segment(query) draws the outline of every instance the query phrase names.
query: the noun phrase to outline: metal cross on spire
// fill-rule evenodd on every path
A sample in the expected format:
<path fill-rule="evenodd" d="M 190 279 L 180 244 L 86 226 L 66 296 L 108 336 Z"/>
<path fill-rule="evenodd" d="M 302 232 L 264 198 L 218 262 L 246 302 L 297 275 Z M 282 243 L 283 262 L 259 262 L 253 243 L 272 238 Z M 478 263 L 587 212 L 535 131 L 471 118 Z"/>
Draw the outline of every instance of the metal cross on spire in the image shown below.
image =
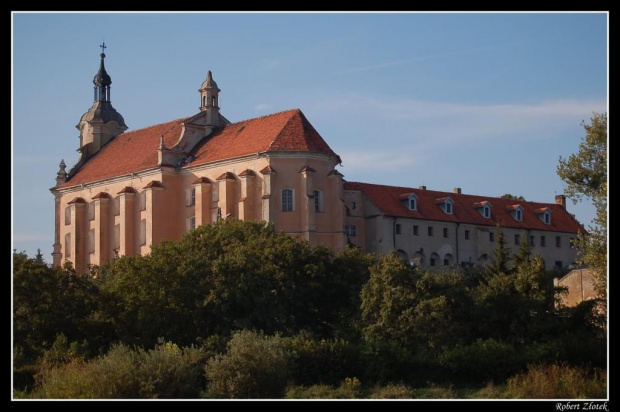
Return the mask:
<path fill-rule="evenodd" d="M 102 45 L 99 46 L 102 48 L 102 53 L 104 53 L 104 49 L 108 47 L 104 44 L 106 43 L 104 41 Z"/>

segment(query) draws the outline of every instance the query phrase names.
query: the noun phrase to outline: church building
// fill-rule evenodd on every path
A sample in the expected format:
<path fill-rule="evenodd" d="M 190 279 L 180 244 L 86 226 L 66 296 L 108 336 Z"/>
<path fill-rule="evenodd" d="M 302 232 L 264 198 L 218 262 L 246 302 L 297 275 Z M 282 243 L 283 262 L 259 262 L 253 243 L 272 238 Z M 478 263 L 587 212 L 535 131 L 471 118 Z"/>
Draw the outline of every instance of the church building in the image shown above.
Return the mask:
<path fill-rule="evenodd" d="M 52 256 L 54 266 L 69 260 L 79 272 L 91 265 L 100 265 L 116 256 L 147 255 L 151 247 L 163 240 L 179 240 L 183 234 L 199 226 L 225 219 L 272 222 L 277 230 L 340 251 L 349 243 L 379 255 L 395 249 L 408 262 L 424 267 L 459 266 L 485 263 L 493 246 L 495 225 L 506 226 L 508 240 L 527 236 L 535 251 L 542 253 L 548 267 L 568 265 L 574 261 L 576 252 L 569 243 L 583 228 L 565 209 L 565 197 L 559 196 L 554 204 L 509 201 L 502 199 L 446 192 L 349 182 L 335 168 L 342 162 L 300 110 L 294 109 L 233 123 L 220 113 L 219 88 L 209 70 L 199 89 L 199 111 L 187 117 L 128 132 L 124 118 L 111 104 L 111 78 L 105 68 L 105 55 L 102 51 L 99 70 L 94 78 L 94 103 L 78 122 L 80 158 L 70 171 L 62 160 L 52 192 L 55 200 L 55 239 Z"/>

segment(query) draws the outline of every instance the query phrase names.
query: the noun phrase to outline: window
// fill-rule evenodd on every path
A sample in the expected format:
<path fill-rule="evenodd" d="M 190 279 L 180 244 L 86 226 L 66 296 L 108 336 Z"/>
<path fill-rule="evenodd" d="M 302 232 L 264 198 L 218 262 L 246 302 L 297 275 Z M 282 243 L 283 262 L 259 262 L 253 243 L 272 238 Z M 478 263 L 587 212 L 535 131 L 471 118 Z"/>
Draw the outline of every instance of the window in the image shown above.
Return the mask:
<path fill-rule="evenodd" d="M 486 205 L 485 205 L 483 209 L 483 217 L 488 218 L 492 217 L 491 216 L 491 213 L 490 206 Z"/>
<path fill-rule="evenodd" d="M 548 225 L 550 224 L 551 216 L 550 212 L 548 210 L 544 215 L 544 223 Z"/>
<path fill-rule="evenodd" d="M 572 238 L 572 236 L 569 240 L 569 244 L 571 249 L 574 249 L 575 247 L 575 238 Z"/>
<path fill-rule="evenodd" d="M 119 249 L 120 247 L 120 224 L 116 224 L 118 225 L 115 225 L 114 234 L 114 249 Z"/>
<path fill-rule="evenodd" d="M 190 188 L 192 189 L 188 190 L 187 202 L 187 206 L 193 206 L 195 205 L 196 193 L 196 189 L 194 188 Z"/>
<path fill-rule="evenodd" d="M 433 236 L 433 227 L 431 226 L 429 226 L 427 230 L 428 236 L 431 237 Z"/>
<path fill-rule="evenodd" d="M 430 266 L 436 266 L 436 259 L 432 257 L 430 259 Z"/>
<path fill-rule="evenodd" d="M 67 206 L 65 209 L 65 225 L 70 225 L 71 223 L 71 206 Z"/>
<path fill-rule="evenodd" d="M 490 242 L 494 242 L 494 232 L 490 232 L 489 235 L 489 240 Z"/>
<path fill-rule="evenodd" d="M 562 261 L 555 261 L 554 266 L 557 269 L 562 269 L 563 267 Z"/>
<path fill-rule="evenodd" d="M 356 226 L 351 224 L 347 224 L 346 226 L 345 224 L 345 234 L 348 236 L 356 236 Z"/>
<path fill-rule="evenodd" d="M 141 245 L 145 245 L 146 243 L 146 220 L 144 219 L 143 218 L 140 222 L 140 229 L 139 244 Z"/>
<path fill-rule="evenodd" d="M 449 266 L 450 264 L 450 260 L 448 259 L 444 259 L 443 265 L 445 266 Z"/>
<path fill-rule="evenodd" d="M 88 249 L 91 254 L 95 252 L 95 231 L 96 230 L 93 229 L 89 230 L 89 242 Z"/>
<path fill-rule="evenodd" d="M 407 206 L 409 210 L 417 210 L 417 197 L 413 194 L 411 194 L 408 198 Z"/>
<path fill-rule="evenodd" d="M 544 235 L 541 235 L 540 238 L 540 245 L 541 247 L 545 247 L 546 245 L 546 239 Z"/>
<path fill-rule="evenodd" d="M 535 246 L 535 238 L 534 236 L 530 236 L 529 239 L 529 243 L 531 247 Z"/>
<path fill-rule="evenodd" d="M 351 209 L 356 209 L 356 202 L 354 201 L 352 202 L 351 203 Z"/>
<path fill-rule="evenodd" d="M 518 206 L 514 209 L 513 216 L 516 221 L 522 221 L 523 217 L 523 213 L 521 206 Z"/>
<path fill-rule="evenodd" d="M 450 202 L 446 202 L 445 207 L 445 212 L 448 214 L 452 214 L 452 203 Z"/>
<path fill-rule="evenodd" d="M 397 234 L 401 234 L 401 224 L 395 224 L 395 233 Z"/>
<path fill-rule="evenodd" d="M 195 217 L 190 217 L 187 222 L 188 231 L 194 230 L 196 226 L 196 221 Z"/>
<path fill-rule="evenodd" d="M 293 211 L 293 189 L 283 189 L 282 191 L 281 202 L 281 210 L 285 212 L 289 212 Z"/>
<path fill-rule="evenodd" d="M 469 230 L 465 230 L 464 232 L 464 236 L 465 240 L 469 240 L 470 238 L 470 232 Z"/>
<path fill-rule="evenodd" d="M 95 219 L 95 206 L 94 201 L 88 204 L 88 220 L 91 221 Z"/>
<path fill-rule="evenodd" d="M 560 248 L 561 246 L 561 238 L 560 236 L 556 236 L 556 242 L 555 240 L 556 247 Z"/>
<path fill-rule="evenodd" d="M 419 234 L 419 227 L 418 225 L 414 225 L 413 228 L 413 235 L 418 236 Z"/>
<path fill-rule="evenodd" d="M 443 228 L 443 236 L 444 238 L 448 238 L 448 228 Z"/>
<path fill-rule="evenodd" d="M 145 193 L 144 191 L 139 194 L 139 203 L 140 211 L 146 210 L 146 191 Z"/>
<path fill-rule="evenodd" d="M 514 235 L 514 241 L 515 245 L 519 245 L 520 243 L 520 236 L 521 235 L 518 234 Z"/>
<path fill-rule="evenodd" d="M 65 254 L 64 254 L 66 258 L 71 257 L 71 234 L 69 233 L 68 232 L 65 236 Z"/>
<path fill-rule="evenodd" d="M 314 203 L 314 208 L 315 212 L 323 212 L 323 207 L 322 200 L 323 202 L 322 196 L 322 192 L 319 190 L 315 190 L 313 191 Z"/>
<path fill-rule="evenodd" d="M 120 196 L 118 196 L 114 198 L 113 211 L 114 216 L 116 216 L 120 215 Z"/>

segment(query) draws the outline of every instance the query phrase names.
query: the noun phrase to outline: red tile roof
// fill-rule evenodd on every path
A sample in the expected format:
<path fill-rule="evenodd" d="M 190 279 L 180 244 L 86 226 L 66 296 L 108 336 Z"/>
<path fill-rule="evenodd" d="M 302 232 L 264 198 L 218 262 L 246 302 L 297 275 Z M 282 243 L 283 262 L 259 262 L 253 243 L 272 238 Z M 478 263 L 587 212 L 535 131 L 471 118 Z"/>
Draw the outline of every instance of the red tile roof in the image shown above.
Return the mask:
<path fill-rule="evenodd" d="M 163 187 L 163 186 L 162 182 L 156 180 L 152 180 L 144 187 L 145 189 L 148 188 L 155 188 L 159 187 L 159 188 Z"/>
<path fill-rule="evenodd" d="M 227 125 L 197 144 L 192 151 L 193 160 L 185 167 L 262 152 L 285 151 L 301 151 L 319 153 L 334 156 L 340 160 L 298 108 Z M 185 118 L 121 134 L 110 141 L 96 153 L 76 172 L 72 173 L 68 181 L 62 184 L 57 188 L 63 188 L 124 175 L 152 168 L 157 166 L 159 141 L 162 135 L 165 147 L 172 148 L 180 137 L 184 121 L 190 118 Z"/>
<path fill-rule="evenodd" d="M 242 176 L 256 176 L 256 174 L 253 170 L 247 169 L 243 171 L 239 174 L 240 178 Z"/>
<path fill-rule="evenodd" d="M 233 173 L 229 172 L 226 172 L 222 174 L 215 180 L 233 179 L 233 180 L 235 179 L 235 175 Z"/>
<path fill-rule="evenodd" d="M 94 200 L 94 199 L 111 198 L 111 197 L 108 193 L 102 192 L 100 192 L 91 198 Z"/>
<path fill-rule="evenodd" d="M 77 197 L 68 202 L 68 204 L 85 203 L 87 202 L 82 198 L 81 197 Z"/>
<path fill-rule="evenodd" d="M 212 183 L 210 179 L 206 177 L 200 177 L 191 184 L 210 184 Z"/>
<path fill-rule="evenodd" d="M 126 186 L 128 187 L 123 188 L 122 190 L 118 192 L 118 194 L 129 193 L 137 193 L 137 191 L 132 187 Z"/>
<path fill-rule="evenodd" d="M 524 210 L 522 221 L 515 221 L 506 210 L 507 206 L 513 205 L 514 200 L 494 197 L 459 194 L 451 192 L 445 192 L 354 182 L 345 182 L 344 190 L 362 191 L 385 215 L 406 218 L 466 223 L 471 224 L 494 226 L 498 223 L 503 227 L 575 233 L 579 231 L 586 232 L 582 225 L 560 205 L 534 202 L 520 202 L 521 206 Z M 436 199 L 449 196 L 453 201 L 453 214 L 446 214 L 436 203 Z M 535 212 L 541 208 L 548 208 L 552 213 L 553 217 L 549 225 L 544 224 Z M 490 202 L 495 208 L 490 218 L 484 218 L 477 209 L 486 203 Z M 403 198 L 407 198 L 412 193 L 417 196 L 417 211 L 409 210 Z"/>
<path fill-rule="evenodd" d="M 259 173 L 266 174 L 276 173 L 275 169 L 274 169 L 269 165 L 268 165 L 259 171 L 261 172 Z"/>

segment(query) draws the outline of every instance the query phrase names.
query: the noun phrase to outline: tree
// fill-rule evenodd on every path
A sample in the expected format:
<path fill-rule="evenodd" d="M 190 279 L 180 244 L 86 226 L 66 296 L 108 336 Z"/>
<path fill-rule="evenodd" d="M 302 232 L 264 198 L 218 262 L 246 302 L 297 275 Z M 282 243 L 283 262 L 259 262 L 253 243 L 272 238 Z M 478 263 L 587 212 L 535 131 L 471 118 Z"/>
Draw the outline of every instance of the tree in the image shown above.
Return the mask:
<path fill-rule="evenodd" d="M 581 234 L 577 240 L 576 245 L 581 252 L 581 261 L 591 267 L 594 272 L 596 280 L 595 286 L 600 298 L 606 298 L 607 250 L 607 199 L 608 195 L 607 186 L 607 113 L 598 113 L 594 112 L 589 125 L 582 121 L 586 134 L 579 145 L 578 152 L 564 159 L 560 156 L 557 171 L 558 175 L 567 185 L 565 192 L 567 196 L 575 201 L 580 201 L 585 197 L 590 198 L 596 208 L 596 216 L 593 222 L 594 226 L 589 227 L 589 237 Z"/>
<path fill-rule="evenodd" d="M 527 200 L 522 196 L 517 196 L 507 193 L 499 197 L 502 199 L 509 199 L 514 200 L 521 201 L 525 202 Z"/>
<path fill-rule="evenodd" d="M 511 254 L 510 249 L 506 246 L 506 242 L 501 227 L 497 224 L 495 237 L 496 241 L 496 248 L 492 252 L 490 262 L 485 268 L 486 272 L 491 275 L 502 274 L 508 274 L 510 271 L 508 264 L 511 259 Z"/>

